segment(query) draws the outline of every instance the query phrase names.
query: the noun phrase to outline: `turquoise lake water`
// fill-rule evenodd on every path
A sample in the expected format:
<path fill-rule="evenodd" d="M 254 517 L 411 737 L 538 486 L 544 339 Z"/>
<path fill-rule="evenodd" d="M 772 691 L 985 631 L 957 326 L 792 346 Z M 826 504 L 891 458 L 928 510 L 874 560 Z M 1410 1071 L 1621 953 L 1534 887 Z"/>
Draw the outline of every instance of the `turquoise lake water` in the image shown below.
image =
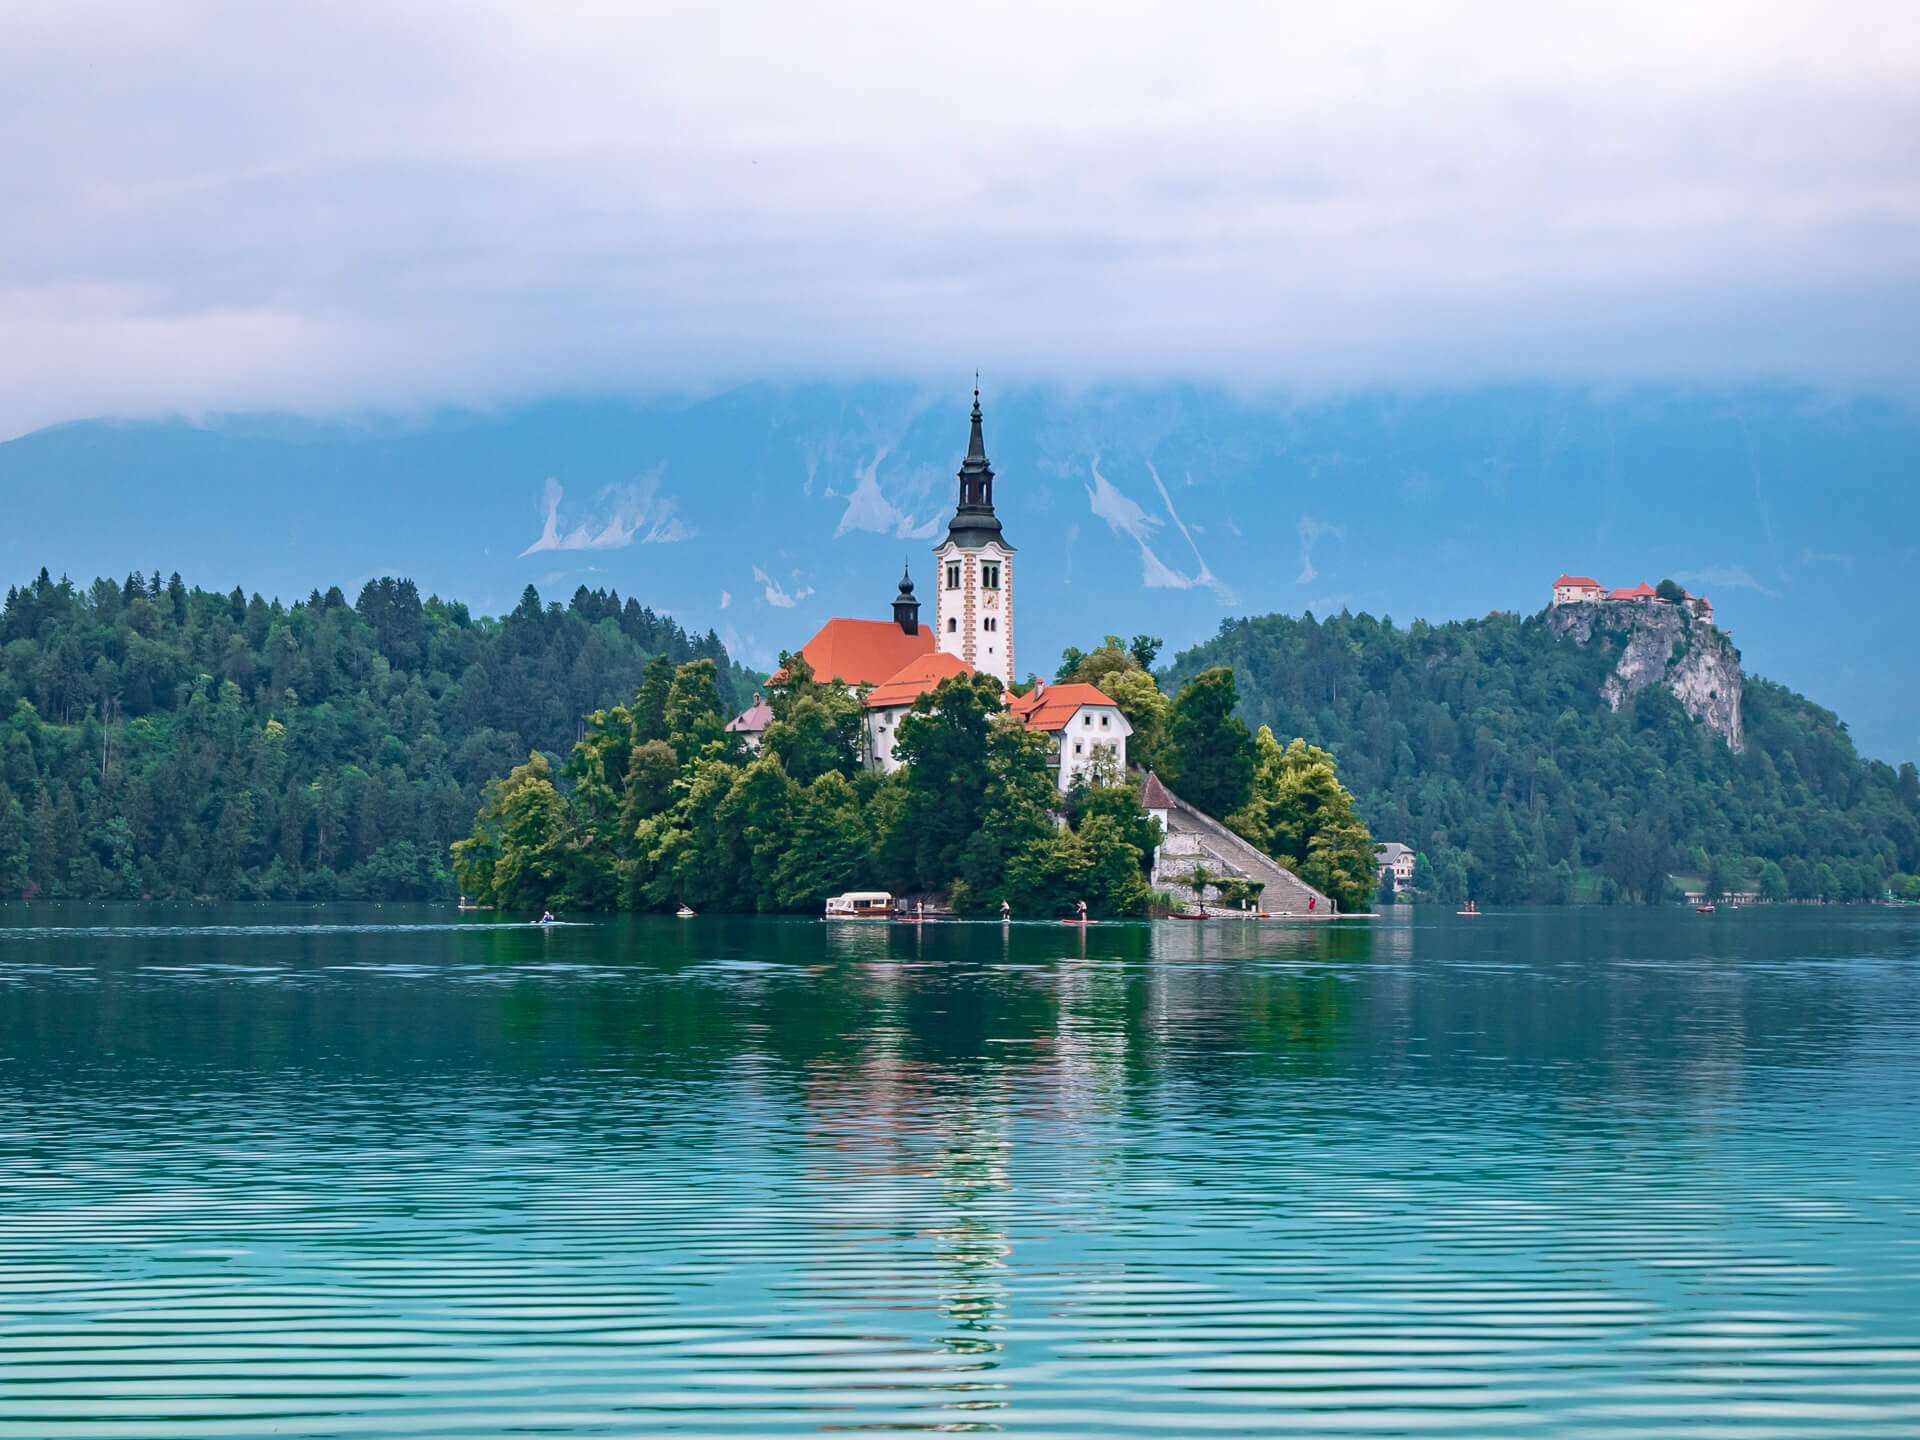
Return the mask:
<path fill-rule="evenodd" d="M 1598 911 L 1400 919 L 1365 925 L 829 925 L 806 921 L 627 919 L 544 932 L 422 907 L 145 908 L 0 906 L 0 1437 L 728 1436 L 860 1431 L 1023 1435 L 1742 1436 L 1920 1434 L 1920 912 L 1791 909 L 1729 913 Z"/>

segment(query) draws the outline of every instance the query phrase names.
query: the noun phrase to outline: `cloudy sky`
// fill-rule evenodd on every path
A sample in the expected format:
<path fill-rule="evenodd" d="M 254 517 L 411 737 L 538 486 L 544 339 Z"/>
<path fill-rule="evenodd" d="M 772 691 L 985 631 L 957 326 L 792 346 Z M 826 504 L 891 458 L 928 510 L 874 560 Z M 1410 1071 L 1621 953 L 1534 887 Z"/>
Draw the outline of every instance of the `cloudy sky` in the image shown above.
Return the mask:
<path fill-rule="evenodd" d="M 1313 386 L 1504 377 L 1790 379 L 1906 390 L 1914 379 L 1920 272 L 1920 27 L 1909 4 L 1621 0 L 1596 5 L 1162 4 L 902 6 L 889 0 L 747 5 L 402 0 L 280 7 L 173 0 L 7 0 L 0 26 L 0 436 L 75 416 L 275 407 L 309 411 L 511 399 L 573 387 L 695 386 L 763 375 L 919 374 L 982 362 L 1011 379 L 1197 378 Z"/>

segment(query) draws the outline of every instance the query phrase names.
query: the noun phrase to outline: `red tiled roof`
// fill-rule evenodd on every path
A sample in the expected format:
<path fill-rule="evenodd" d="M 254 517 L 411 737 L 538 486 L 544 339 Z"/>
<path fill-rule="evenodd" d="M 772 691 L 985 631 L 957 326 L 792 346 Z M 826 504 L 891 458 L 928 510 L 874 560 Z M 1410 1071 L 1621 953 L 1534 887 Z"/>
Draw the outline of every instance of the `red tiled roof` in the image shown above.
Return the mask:
<path fill-rule="evenodd" d="M 1030 731 L 1054 731 L 1064 728 L 1082 706 L 1114 706 L 1115 702 L 1091 684 L 1068 683 L 1047 686 L 1028 695 L 1011 697 L 1009 711 L 1022 720 Z"/>
<path fill-rule="evenodd" d="M 1142 786 L 1140 797 L 1140 803 L 1143 809 L 1172 809 L 1173 799 L 1154 771 L 1149 771 Z"/>
<path fill-rule="evenodd" d="M 909 661 L 935 651 L 935 633 L 924 625 L 910 636 L 894 621 L 872 621 L 836 617 L 828 620 L 800 651 L 818 682 L 836 681 L 851 685 L 877 685 L 890 678 Z M 784 678 L 784 672 L 775 673 L 773 684 Z"/>
<path fill-rule="evenodd" d="M 1598 582 L 1588 577 L 1563 574 L 1552 583 L 1554 588 L 1568 587 L 1601 588 Z"/>
<path fill-rule="evenodd" d="M 951 654 L 937 650 L 913 659 L 871 691 L 864 704 L 870 708 L 890 708 L 911 705 L 920 695 L 932 691 L 943 681 L 956 675 L 973 673 L 973 668 Z"/>
<path fill-rule="evenodd" d="M 1613 590 L 1607 598 L 1615 600 L 1631 600 L 1653 598 L 1656 594 L 1655 590 L 1643 581 L 1631 588 Z"/>

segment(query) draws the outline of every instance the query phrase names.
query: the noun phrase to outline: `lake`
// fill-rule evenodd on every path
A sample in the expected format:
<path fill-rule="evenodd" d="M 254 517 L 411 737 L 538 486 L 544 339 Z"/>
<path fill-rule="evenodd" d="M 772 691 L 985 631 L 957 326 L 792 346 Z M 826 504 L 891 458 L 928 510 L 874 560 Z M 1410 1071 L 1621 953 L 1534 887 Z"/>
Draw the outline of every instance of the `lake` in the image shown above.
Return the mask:
<path fill-rule="evenodd" d="M 1432 915 L 1337 927 L 1247 923 L 830 925 L 796 920 L 619 918 L 545 932 L 427 907 L 56 907 L 0 906 L 0 1437 L 777 1435 L 851 1430 L 1022 1435 L 1911 1436 L 1920 1432 L 1920 912 L 1850 909 Z"/>

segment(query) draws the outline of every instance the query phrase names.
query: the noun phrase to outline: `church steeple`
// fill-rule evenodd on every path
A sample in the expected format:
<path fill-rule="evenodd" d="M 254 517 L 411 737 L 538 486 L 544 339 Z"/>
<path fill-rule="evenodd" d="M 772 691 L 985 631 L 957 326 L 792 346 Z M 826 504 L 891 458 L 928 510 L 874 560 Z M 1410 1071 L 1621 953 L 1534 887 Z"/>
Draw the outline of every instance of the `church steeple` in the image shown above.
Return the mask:
<path fill-rule="evenodd" d="M 983 416 L 976 374 L 968 449 L 958 474 L 959 492 L 956 513 L 950 525 L 949 540 L 966 548 L 976 548 L 987 540 L 1001 540 L 1001 525 L 994 511 L 994 473 L 986 455 L 983 433 Z"/>
<path fill-rule="evenodd" d="M 915 595 L 909 567 L 903 563 L 903 573 L 898 586 L 898 592 L 893 604 L 893 618 L 905 634 L 913 635 L 918 633 L 919 625 L 918 621 L 919 603 Z"/>

